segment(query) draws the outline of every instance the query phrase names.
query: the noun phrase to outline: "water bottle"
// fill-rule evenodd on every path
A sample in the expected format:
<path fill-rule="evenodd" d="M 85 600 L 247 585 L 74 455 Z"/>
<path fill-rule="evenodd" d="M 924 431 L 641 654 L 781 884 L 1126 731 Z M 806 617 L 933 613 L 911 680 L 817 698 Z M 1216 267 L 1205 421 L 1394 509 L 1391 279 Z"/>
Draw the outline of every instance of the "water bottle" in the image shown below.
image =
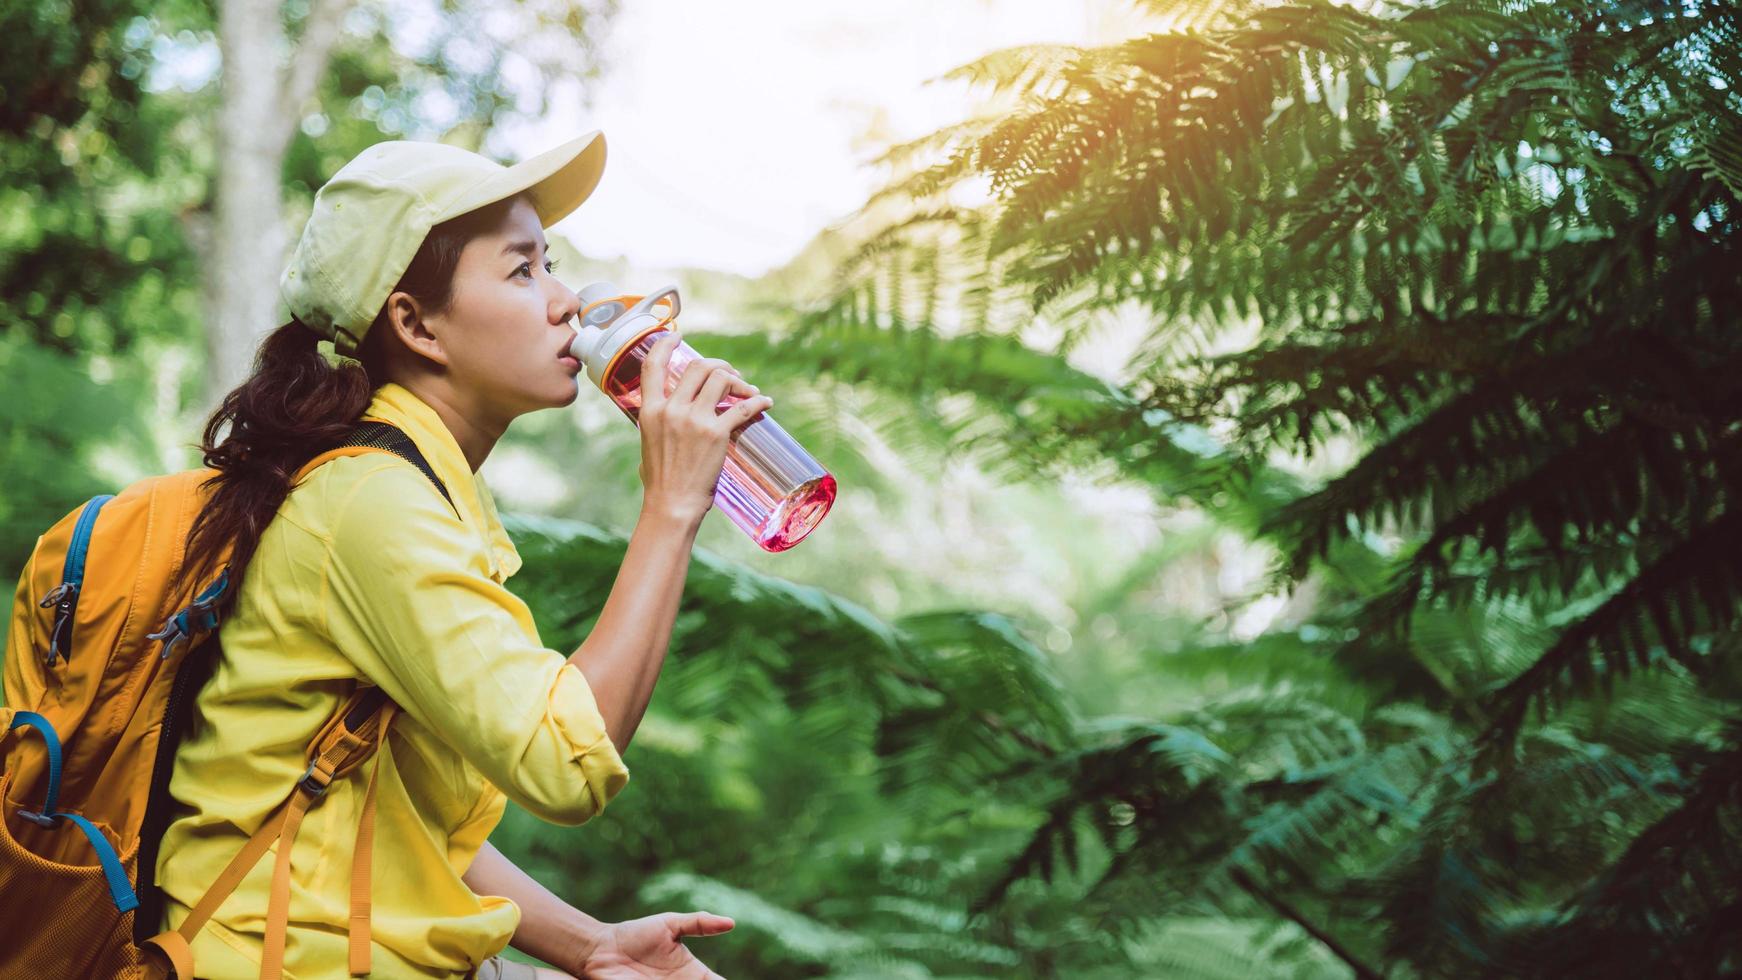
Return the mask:
<path fill-rule="evenodd" d="M 766 412 L 742 426 L 727 451 L 715 493 L 715 506 L 766 551 L 779 553 L 798 543 L 821 521 L 836 497 L 836 480 Z M 646 295 L 625 294 L 609 282 L 594 282 L 578 292 L 582 304 L 577 335 L 570 349 L 595 384 L 637 425 L 642 400 L 640 391 L 643 360 L 681 310 L 677 286 L 668 286 Z M 670 393 L 687 365 L 702 356 L 682 341 L 669 357 L 665 392 Z M 715 407 L 719 413 L 744 398 L 730 394 Z"/>

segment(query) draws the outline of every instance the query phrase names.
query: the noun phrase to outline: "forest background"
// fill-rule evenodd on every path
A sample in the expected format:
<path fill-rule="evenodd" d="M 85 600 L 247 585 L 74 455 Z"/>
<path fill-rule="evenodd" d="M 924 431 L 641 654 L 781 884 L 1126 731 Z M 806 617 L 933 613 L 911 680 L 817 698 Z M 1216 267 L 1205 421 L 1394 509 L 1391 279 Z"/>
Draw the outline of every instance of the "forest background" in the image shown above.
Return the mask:
<path fill-rule="evenodd" d="M 631 787 L 589 825 L 552 829 L 513 809 L 493 840 L 574 904 L 608 920 L 691 906 L 735 916 L 738 929 L 694 946 L 728 977 L 1720 976 L 1742 969 L 1742 510 L 1742 254 L 1742 28 L 1727 2 L 1149 3 L 1125 4 L 1114 38 L 990 51 L 948 75 L 979 94 L 961 121 L 871 153 L 884 187 L 766 275 L 638 267 L 551 236 L 566 281 L 682 286 L 689 340 L 778 395 L 781 421 L 841 480 L 842 498 L 817 532 L 790 553 L 766 556 L 717 515 L 705 525 L 660 688 L 630 753 Z M 90 495 L 198 462 L 190 448 L 204 414 L 280 316 L 275 277 L 315 189 L 361 147 L 385 138 L 441 139 L 485 151 L 506 125 L 545 114 L 544 84 L 608 71 L 615 2 L 490 0 L 461 7 L 372 0 L 109 0 L 11 3 L 0 9 L 0 473 L 0 559 L 17 568 L 39 532 Z M 636 433 L 601 397 L 518 423 L 487 466 L 528 563 L 514 581 L 555 649 L 579 643 L 610 587 L 636 507 Z"/>

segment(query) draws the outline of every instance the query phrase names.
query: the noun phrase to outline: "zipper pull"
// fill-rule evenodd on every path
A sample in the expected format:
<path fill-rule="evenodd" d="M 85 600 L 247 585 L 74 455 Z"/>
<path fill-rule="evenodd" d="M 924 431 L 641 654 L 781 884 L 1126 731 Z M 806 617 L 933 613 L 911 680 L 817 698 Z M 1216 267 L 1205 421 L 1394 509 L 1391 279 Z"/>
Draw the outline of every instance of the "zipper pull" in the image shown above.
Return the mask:
<path fill-rule="evenodd" d="M 70 650 L 62 652 L 62 643 L 70 632 L 71 620 L 74 602 L 79 591 L 79 586 L 73 583 L 63 582 L 44 597 L 39 606 L 46 608 L 52 605 L 56 610 L 51 633 L 51 645 L 45 659 L 45 665 L 52 667 L 57 657 L 70 661 Z"/>

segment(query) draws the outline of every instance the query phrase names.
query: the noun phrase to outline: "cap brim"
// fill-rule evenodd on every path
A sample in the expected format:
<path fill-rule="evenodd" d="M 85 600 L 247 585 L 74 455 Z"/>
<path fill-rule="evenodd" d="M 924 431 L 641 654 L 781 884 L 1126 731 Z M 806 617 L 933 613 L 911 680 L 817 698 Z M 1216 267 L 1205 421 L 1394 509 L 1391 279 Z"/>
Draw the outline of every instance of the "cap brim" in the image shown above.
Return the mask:
<path fill-rule="evenodd" d="M 511 166 L 470 189 L 436 220 L 443 221 L 523 192 L 529 192 L 543 227 L 549 227 L 572 212 L 591 195 L 601 178 L 606 156 L 605 142 L 602 131 L 595 130 L 550 150 Z"/>

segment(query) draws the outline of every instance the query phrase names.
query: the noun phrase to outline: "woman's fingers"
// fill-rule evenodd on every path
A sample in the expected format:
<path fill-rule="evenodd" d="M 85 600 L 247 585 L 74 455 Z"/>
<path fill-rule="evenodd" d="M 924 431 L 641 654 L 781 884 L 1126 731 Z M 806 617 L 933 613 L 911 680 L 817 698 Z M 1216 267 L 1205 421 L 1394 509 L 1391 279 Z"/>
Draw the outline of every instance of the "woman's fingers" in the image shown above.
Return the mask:
<path fill-rule="evenodd" d="M 684 404 L 692 402 L 714 406 L 720 402 L 728 390 L 747 395 L 753 392 L 753 387 L 744 382 L 727 362 L 716 358 L 699 358 L 686 367 L 670 397 L 674 401 Z"/>
<path fill-rule="evenodd" d="M 726 394 L 748 397 L 760 394 L 760 388 L 744 380 L 736 371 L 728 366 L 727 370 L 730 371 L 729 386 Z"/>
<path fill-rule="evenodd" d="M 738 402 L 719 415 L 719 423 L 728 433 L 732 433 L 772 406 L 774 400 L 768 396 L 758 395 Z"/>
<path fill-rule="evenodd" d="M 714 369 L 694 400 L 697 412 L 705 412 L 710 416 L 718 413 L 718 407 L 725 398 L 728 391 L 747 387 L 742 380 L 725 369 Z"/>
<path fill-rule="evenodd" d="M 718 359 L 708 358 L 697 358 L 686 365 L 680 376 L 676 386 L 670 394 L 670 400 L 684 406 L 694 401 L 703 384 L 724 362 Z"/>
<path fill-rule="evenodd" d="M 671 355 L 679 343 L 678 334 L 669 331 L 657 341 L 650 350 L 642 365 L 641 389 L 642 399 L 641 411 L 646 412 L 668 400 L 665 390 L 664 380 Z"/>

